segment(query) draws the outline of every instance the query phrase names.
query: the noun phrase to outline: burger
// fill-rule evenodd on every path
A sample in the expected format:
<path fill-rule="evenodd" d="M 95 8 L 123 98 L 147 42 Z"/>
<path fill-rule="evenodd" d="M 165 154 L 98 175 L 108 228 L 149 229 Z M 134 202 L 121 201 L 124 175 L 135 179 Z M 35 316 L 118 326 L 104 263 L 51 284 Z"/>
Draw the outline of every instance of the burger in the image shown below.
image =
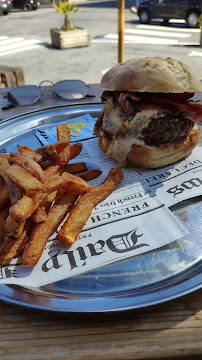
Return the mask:
<path fill-rule="evenodd" d="M 101 80 L 101 87 L 105 88 L 101 97 L 105 104 L 94 127 L 94 134 L 99 137 L 99 147 L 103 153 L 119 162 L 121 166 L 131 165 L 144 168 L 159 168 L 173 163 L 190 154 L 199 141 L 200 137 L 200 128 L 196 121 L 202 121 L 202 103 L 191 100 L 195 93 L 202 91 L 202 86 L 198 78 L 187 65 L 171 58 L 147 57 L 133 59 L 117 64 L 106 72 Z"/>

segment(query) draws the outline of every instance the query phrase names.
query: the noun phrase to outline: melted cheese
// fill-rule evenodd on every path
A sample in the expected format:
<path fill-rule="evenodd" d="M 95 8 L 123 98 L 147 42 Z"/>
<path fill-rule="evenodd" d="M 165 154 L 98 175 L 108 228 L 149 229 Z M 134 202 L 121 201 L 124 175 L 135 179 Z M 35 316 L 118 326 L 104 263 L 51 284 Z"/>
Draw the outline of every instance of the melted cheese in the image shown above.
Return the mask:
<path fill-rule="evenodd" d="M 148 107 L 137 112 L 134 117 L 130 116 L 130 120 L 126 120 L 126 116 L 122 109 L 118 107 L 114 107 L 110 98 L 107 102 L 105 115 L 103 121 L 103 128 L 109 132 L 112 136 L 116 140 L 111 142 L 106 148 L 106 154 L 110 157 L 112 157 L 119 162 L 121 166 L 126 166 L 126 158 L 127 154 L 131 151 L 133 144 L 136 144 L 145 146 L 145 144 L 141 137 L 142 129 L 148 127 L 151 120 L 160 117 L 165 116 L 165 112 L 161 109 L 153 106 Z M 105 134 L 99 134 L 102 136 Z"/>
<path fill-rule="evenodd" d="M 127 154 L 131 151 L 133 143 L 134 144 L 145 145 L 143 141 L 141 140 L 134 139 L 134 137 L 130 136 L 125 137 L 127 138 L 120 137 L 116 138 L 116 141 L 114 141 L 107 145 L 106 150 L 106 155 L 113 158 L 114 159 L 119 162 L 120 166 L 125 167 L 127 164 L 126 158 Z M 103 142 L 104 144 L 104 140 L 103 138 Z"/>
<path fill-rule="evenodd" d="M 125 114 L 124 116 L 123 110 L 117 107 L 114 107 L 112 98 L 109 98 L 105 106 L 105 112 L 103 120 L 103 125 L 102 125 L 105 130 L 114 136 L 119 132 L 123 125 L 125 118 Z"/>
<path fill-rule="evenodd" d="M 128 132 L 134 137 L 138 139 L 141 135 L 143 128 L 147 128 L 152 118 L 157 118 L 160 116 L 159 111 L 158 109 L 154 108 L 146 109 L 139 112 L 134 116 L 133 120 L 125 122 L 125 127 L 129 130 Z"/>

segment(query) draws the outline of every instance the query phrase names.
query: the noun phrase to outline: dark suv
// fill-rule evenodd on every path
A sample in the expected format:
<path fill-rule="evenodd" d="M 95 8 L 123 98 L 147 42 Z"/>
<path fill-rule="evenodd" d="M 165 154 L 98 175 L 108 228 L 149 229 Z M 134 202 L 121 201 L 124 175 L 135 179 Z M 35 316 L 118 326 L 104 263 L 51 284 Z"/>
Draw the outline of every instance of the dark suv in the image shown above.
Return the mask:
<path fill-rule="evenodd" d="M 38 8 L 39 2 L 36 0 L 12 0 L 13 6 L 13 8 L 20 9 L 22 9 L 26 11 L 35 10 Z"/>
<path fill-rule="evenodd" d="M 131 7 L 131 11 L 136 13 L 139 17 L 141 23 L 148 24 L 152 18 L 160 18 L 164 20 L 164 22 L 168 22 L 170 18 L 177 19 L 185 19 L 189 27 L 196 27 L 198 24 L 198 18 L 202 11 L 202 0 L 137 0 L 137 4 L 135 7 Z"/>

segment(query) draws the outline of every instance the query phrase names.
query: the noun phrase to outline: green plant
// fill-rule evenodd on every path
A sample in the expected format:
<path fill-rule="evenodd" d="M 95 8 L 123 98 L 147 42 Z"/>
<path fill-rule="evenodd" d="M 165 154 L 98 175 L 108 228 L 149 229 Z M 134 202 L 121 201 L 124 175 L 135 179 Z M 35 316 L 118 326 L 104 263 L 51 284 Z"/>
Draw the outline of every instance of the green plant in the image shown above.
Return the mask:
<path fill-rule="evenodd" d="M 202 30 L 202 14 L 201 14 L 198 19 L 200 29 Z"/>
<path fill-rule="evenodd" d="M 198 19 L 199 25 L 201 31 L 200 32 L 200 38 L 199 47 L 201 47 L 202 49 L 202 14 L 201 14 Z"/>
<path fill-rule="evenodd" d="M 66 31 L 75 29 L 76 27 L 76 26 L 70 23 L 69 14 L 69 12 L 76 12 L 80 9 L 78 7 L 71 2 L 67 1 L 60 1 L 58 5 L 53 8 L 59 13 L 65 14 L 64 15 L 64 24 L 61 29 Z"/>

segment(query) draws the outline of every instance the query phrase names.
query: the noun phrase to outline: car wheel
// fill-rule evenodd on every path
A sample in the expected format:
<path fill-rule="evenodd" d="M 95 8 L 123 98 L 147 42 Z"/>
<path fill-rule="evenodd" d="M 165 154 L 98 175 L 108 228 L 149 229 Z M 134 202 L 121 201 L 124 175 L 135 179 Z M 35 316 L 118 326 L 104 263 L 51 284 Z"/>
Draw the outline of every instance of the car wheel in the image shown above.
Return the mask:
<path fill-rule="evenodd" d="M 24 11 L 31 11 L 32 9 L 32 5 L 28 3 L 25 3 L 24 6 Z"/>
<path fill-rule="evenodd" d="M 163 21 L 163 25 L 168 25 L 169 23 L 169 19 L 164 19 Z"/>
<path fill-rule="evenodd" d="M 151 19 L 151 17 L 149 11 L 146 9 L 142 9 L 139 14 L 140 23 L 145 24 L 149 24 Z"/>
<path fill-rule="evenodd" d="M 4 15 L 8 15 L 8 12 L 4 11 L 3 14 Z"/>
<path fill-rule="evenodd" d="M 188 26 L 193 28 L 197 26 L 198 24 L 198 19 L 199 15 L 195 12 L 190 12 L 187 17 L 186 21 L 187 21 Z"/>

